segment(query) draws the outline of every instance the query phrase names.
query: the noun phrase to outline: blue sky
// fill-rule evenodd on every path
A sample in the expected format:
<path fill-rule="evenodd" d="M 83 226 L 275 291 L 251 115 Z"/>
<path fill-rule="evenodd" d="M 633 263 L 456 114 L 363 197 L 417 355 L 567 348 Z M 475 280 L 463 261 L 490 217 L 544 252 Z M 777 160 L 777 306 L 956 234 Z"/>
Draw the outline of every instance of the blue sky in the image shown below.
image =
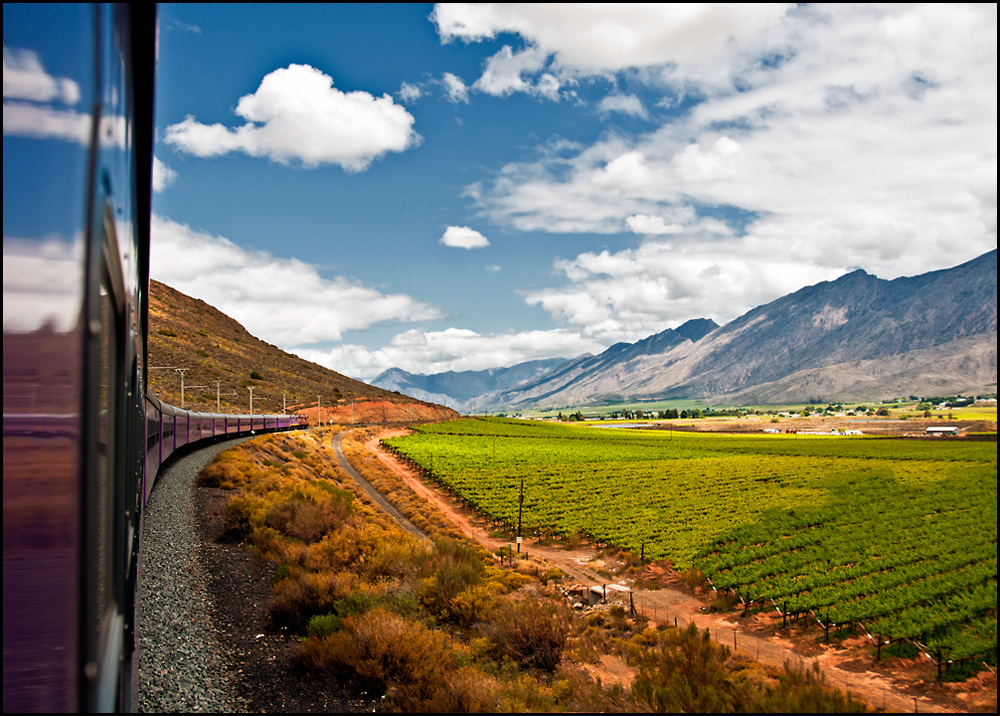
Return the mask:
<path fill-rule="evenodd" d="M 161 5 L 152 276 L 220 308 L 263 339 L 353 377 L 368 379 L 393 366 L 416 372 L 481 369 L 544 357 L 570 357 L 648 335 L 701 316 L 723 323 L 764 302 L 859 267 L 885 279 L 953 266 L 996 248 L 996 6 L 588 5 L 198 5 Z M 4 24 L 4 135 L 19 135 L 7 77 L 28 67 Z M 37 71 L 52 78 L 72 76 L 54 54 L 39 57 Z"/>

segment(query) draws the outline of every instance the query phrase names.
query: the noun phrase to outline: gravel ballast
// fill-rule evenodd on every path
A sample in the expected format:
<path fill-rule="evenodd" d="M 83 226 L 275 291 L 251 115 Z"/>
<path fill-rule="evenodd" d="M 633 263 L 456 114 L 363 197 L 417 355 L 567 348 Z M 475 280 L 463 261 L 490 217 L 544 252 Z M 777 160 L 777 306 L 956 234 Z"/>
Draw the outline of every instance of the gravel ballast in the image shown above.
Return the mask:
<path fill-rule="evenodd" d="M 161 476 L 151 495 L 142 519 L 138 631 L 138 684 L 137 707 L 140 712 L 230 712 L 241 710 L 231 687 L 232 675 L 228 672 L 212 622 L 212 610 L 208 582 L 198 558 L 197 512 L 192 492 L 197 473 L 221 452 L 237 443 L 229 440 L 182 457 Z"/>
<path fill-rule="evenodd" d="M 159 479 L 143 515 L 139 600 L 138 668 L 136 704 L 139 712 L 289 712 L 293 713 L 370 712 L 381 703 L 381 694 L 347 692 L 340 683 L 322 674 L 301 674 L 296 670 L 294 652 L 299 637 L 271 627 L 268 607 L 276 565 L 255 557 L 248 544 L 220 541 L 225 507 L 232 493 L 218 488 L 194 487 L 197 474 L 221 452 L 242 442 L 247 438 L 216 444 L 181 458 Z"/>

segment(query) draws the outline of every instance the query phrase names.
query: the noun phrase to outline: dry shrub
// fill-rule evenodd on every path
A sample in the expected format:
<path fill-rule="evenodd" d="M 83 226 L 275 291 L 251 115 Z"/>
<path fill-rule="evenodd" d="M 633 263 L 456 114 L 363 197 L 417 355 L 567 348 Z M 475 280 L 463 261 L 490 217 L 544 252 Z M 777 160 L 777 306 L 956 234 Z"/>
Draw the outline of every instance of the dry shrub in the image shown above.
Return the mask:
<path fill-rule="evenodd" d="M 363 572 L 366 564 L 400 533 L 396 532 L 388 533 L 380 526 L 366 521 L 359 525 L 345 524 L 341 528 L 326 535 L 319 541 L 309 545 L 305 565 L 309 569 L 320 571 L 329 570 L 346 570 Z"/>
<path fill-rule="evenodd" d="M 500 588 L 502 594 L 514 591 L 533 581 L 532 577 L 517 571 L 490 566 L 485 567 L 484 579 Z"/>
<path fill-rule="evenodd" d="M 456 595 L 449 605 L 447 615 L 450 620 L 464 626 L 475 624 L 486 620 L 490 615 L 496 611 L 499 601 L 499 586 L 494 584 L 486 583 L 472 586 Z"/>
<path fill-rule="evenodd" d="M 324 481 L 314 481 L 307 483 L 295 480 L 291 486 L 265 495 L 255 507 L 250 521 L 255 527 L 264 526 L 270 527 L 288 536 L 307 542 L 315 542 L 344 523 L 353 512 L 353 495 Z"/>
<path fill-rule="evenodd" d="M 317 505 L 302 499 L 295 499 L 285 501 L 270 508 L 266 513 L 265 520 L 267 525 L 289 536 L 308 542 L 316 541 L 329 531 L 331 524 L 327 514 Z"/>
<path fill-rule="evenodd" d="M 221 533 L 217 540 L 221 542 L 241 542 L 253 532 L 250 517 L 252 510 L 252 501 L 242 497 L 233 497 L 226 506 L 223 517 Z"/>
<path fill-rule="evenodd" d="M 440 566 L 434 574 L 423 581 L 420 586 L 419 594 L 421 602 L 430 613 L 446 619 L 453 620 L 459 616 L 454 612 L 453 602 L 458 595 L 479 584 L 482 570 L 477 571 L 473 565 L 465 564 L 451 564 L 447 563 Z"/>
<path fill-rule="evenodd" d="M 197 480 L 198 487 L 218 487 L 230 490 L 246 485 L 245 468 L 230 460 L 217 460 L 200 471 Z"/>
<path fill-rule="evenodd" d="M 495 710 L 501 713 L 539 713 L 556 711 L 556 701 L 549 686 L 526 674 L 519 674 L 516 678 L 510 679 L 503 684 L 503 692 Z"/>
<path fill-rule="evenodd" d="M 704 589 L 706 584 L 706 580 L 702 571 L 693 566 L 691 566 L 685 571 L 681 575 L 684 582 L 695 592 L 699 589 Z"/>
<path fill-rule="evenodd" d="M 297 574 L 293 572 L 290 578 L 281 580 L 274 585 L 272 597 L 269 606 L 272 621 L 275 627 L 285 627 L 296 630 L 304 629 L 311 618 L 320 614 L 335 613 L 338 602 L 352 593 L 357 588 L 357 581 L 353 574 L 328 572 Z"/>
<path fill-rule="evenodd" d="M 787 666 L 779 669 L 752 664 L 746 657 L 733 654 L 726 646 L 711 641 L 708 630 L 699 631 L 694 624 L 685 629 L 647 630 L 630 642 L 628 649 L 630 660 L 639 670 L 632 687 L 633 709 L 638 710 L 727 713 L 738 710 L 748 712 L 785 712 L 812 713 L 865 711 L 864 705 L 838 689 L 827 685 L 819 673 Z"/>
<path fill-rule="evenodd" d="M 411 578 L 428 571 L 432 552 L 431 545 L 428 541 L 414 537 L 406 533 L 401 533 L 398 538 L 382 540 L 379 547 L 365 562 L 358 566 L 360 572 L 368 578 L 374 580 L 385 578 Z"/>
<path fill-rule="evenodd" d="M 487 628 L 487 633 L 497 653 L 511 659 L 522 667 L 540 669 L 551 672 L 557 667 L 570 632 L 570 616 L 566 607 L 544 599 L 531 597 L 521 600 L 508 600 L 501 602 L 492 621 Z"/>
<path fill-rule="evenodd" d="M 254 529 L 249 539 L 260 556 L 275 562 L 300 569 L 306 562 L 308 551 L 306 544 L 290 539 L 271 527 L 263 526 Z"/>
<path fill-rule="evenodd" d="M 419 593 L 421 602 L 430 613 L 446 619 L 462 618 L 453 612 L 452 602 L 461 593 L 479 584 L 483 579 L 485 568 L 482 551 L 469 543 L 452 540 L 444 540 L 435 544 L 433 563 L 437 565 L 435 572 L 421 583 Z"/>
<path fill-rule="evenodd" d="M 386 707 L 394 710 L 429 712 L 464 712 L 488 710 L 493 700 L 494 682 L 471 667 L 461 665 L 454 646 L 444 633 L 429 630 L 418 622 L 408 621 L 381 608 L 377 608 L 365 614 L 341 620 L 341 630 L 321 640 L 308 640 L 299 650 L 300 665 L 308 669 L 329 671 L 339 675 L 359 677 L 364 683 L 381 685 L 386 691 Z"/>

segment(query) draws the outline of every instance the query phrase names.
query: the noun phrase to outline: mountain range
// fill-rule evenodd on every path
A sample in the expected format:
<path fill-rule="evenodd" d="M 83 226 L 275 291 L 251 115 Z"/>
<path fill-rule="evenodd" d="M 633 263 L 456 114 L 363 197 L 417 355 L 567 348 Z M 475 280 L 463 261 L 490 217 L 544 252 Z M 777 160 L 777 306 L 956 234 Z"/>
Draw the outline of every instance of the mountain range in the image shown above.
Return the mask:
<path fill-rule="evenodd" d="M 372 381 L 374 385 L 462 409 L 518 409 L 666 399 L 698 399 L 710 404 L 740 405 L 843 401 L 871 401 L 902 396 L 997 392 L 997 254 L 996 249 L 958 267 L 886 281 L 858 269 L 838 279 L 810 286 L 754 309 L 721 327 L 709 319 L 695 319 L 632 344 L 620 343 L 595 356 L 590 354 L 552 364 L 536 361 L 503 369 L 418 376 L 393 368 Z"/>

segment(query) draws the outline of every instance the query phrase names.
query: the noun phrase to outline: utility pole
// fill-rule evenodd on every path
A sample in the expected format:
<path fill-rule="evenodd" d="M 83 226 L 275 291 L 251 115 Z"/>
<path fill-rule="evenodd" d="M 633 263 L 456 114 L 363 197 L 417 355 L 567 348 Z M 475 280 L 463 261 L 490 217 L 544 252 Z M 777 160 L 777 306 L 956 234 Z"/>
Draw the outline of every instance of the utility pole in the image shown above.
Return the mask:
<path fill-rule="evenodd" d="M 524 487 L 524 479 L 522 475 L 520 484 L 518 520 L 517 543 L 517 550 L 519 554 L 521 550 L 522 534 L 521 535 L 522 525 L 522 514 L 524 495 L 523 489 Z"/>
<path fill-rule="evenodd" d="M 248 386 L 250 402 L 249 403 L 249 407 L 250 415 L 253 415 L 253 391 L 256 386 Z"/>

